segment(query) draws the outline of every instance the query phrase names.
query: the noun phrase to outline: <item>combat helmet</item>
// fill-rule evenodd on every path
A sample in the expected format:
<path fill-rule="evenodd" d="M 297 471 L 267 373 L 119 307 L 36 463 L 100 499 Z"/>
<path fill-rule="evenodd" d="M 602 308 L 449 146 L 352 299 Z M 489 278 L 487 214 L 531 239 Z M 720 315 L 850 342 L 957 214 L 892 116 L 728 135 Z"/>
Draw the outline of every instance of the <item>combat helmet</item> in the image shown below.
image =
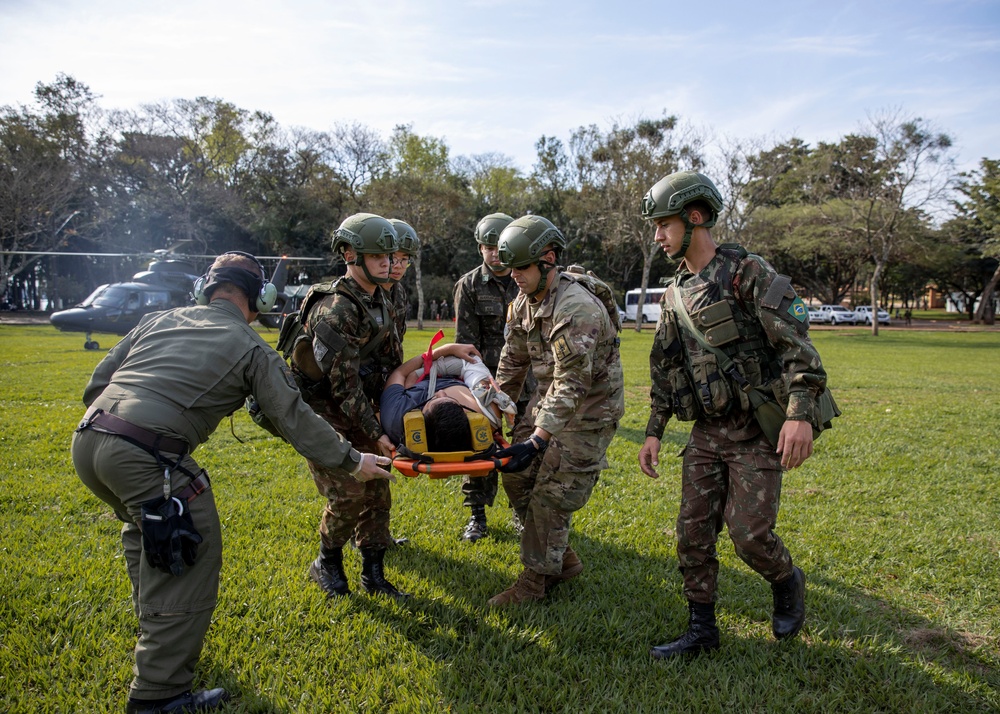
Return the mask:
<path fill-rule="evenodd" d="M 510 223 L 514 221 L 513 217 L 503 213 L 493 213 L 482 218 L 478 223 L 475 230 L 475 237 L 478 244 L 489 246 L 496 246 L 501 233 Z"/>
<path fill-rule="evenodd" d="M 396 251 L 405 253 L 411 256 L 417 255 L 420 250 L 420 242 L 415 230 L 407 223 L 399 219 L 389 219 L 396 233 L 397 237 Z"/>
<path fill-rule="evenodd" d="M 541 272 L 540 280 L 537 289 L 528 297 L 534 297 L 544 289 L 548 272 L 556 266 L 539 258 L 550 246 L 556 249 L 557 253 L 566 248 L 565 236 L 550 221 L 540 216 L 527 215 L 511 222 L 501 233 L 498 242 L 498 259 L 505 268 L 522 268 L 537 263 Z"/>
<path fill-rule="evenodd" d="M 644 196 L 641 203 L 642 217 L 651 220 L 678 214 L 684 222 L 687 229 L 679 252 L 668 256 L 672 261 L 681 259 L 689 246 L 694 226 L 689 220 L 685 207 L 695 201 L 702 201 L 710 207 L 711 213 L 707 220 L 700 224 L 704 229 L 714 226 L 724 206 L 721 194 L 711 180 L 702 173 L 688 170 L 673 173 L 659 180 Z"/>
<path fill-rule="evenodd" d="M 371 275 L 364 260 L 364 254 L 391 254 L 397 250 L 397 236 L 392 224 L 385 218 L 369 213 L 358 213 L 347 217 L 333 233 L 332 249 L 335 254 L 342 254 L 345 249 L 350 248 L 357 252 L 353 264 L 362 267 L 366 277 L 374 283 L 382 284 L 388 282 L 389 278 L 377 278 Z"/>

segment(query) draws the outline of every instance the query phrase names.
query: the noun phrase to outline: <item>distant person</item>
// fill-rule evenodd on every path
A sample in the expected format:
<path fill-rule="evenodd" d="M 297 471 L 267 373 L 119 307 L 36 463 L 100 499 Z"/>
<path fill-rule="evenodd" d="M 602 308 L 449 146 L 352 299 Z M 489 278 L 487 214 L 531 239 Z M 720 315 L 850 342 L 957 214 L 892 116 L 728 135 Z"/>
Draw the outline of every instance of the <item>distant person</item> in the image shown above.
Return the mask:
<path fill-rule="evenodd" d="M 683 456 L 680 512 L 677 521 L 677 554 L 689 611 L 688 630 L 675 640 L 652 648 L 653 658 L 671 658 L 719 648 L 715 611 L 719 564 L 715 545 L 724 523 L 739 557 L 771 584 L 773 599 L 772 630 L 778 640 L 796 636 L 805 621 L 805 576 L 775 532 L 783 470 L 801 465 L 812 453 L 818 397 L 826 385 L 826 373 L 808 335 L 808 311 L 787 277 L 778 275 L 764 259 L 734 244 L 717 246 L 710 233 L 724 205 L 720 194 L 709 178 L 692 170 L 670 174 L 656 183 L 641 201 L 642 216 L 655 223 L 655 241 L 673 262 L 681 261 L 672 287 L 666 290 L 650 358 L 651 412 L 638 458 L 641 471 L 655 479 L 662 436 L 669 417 L 695 422 Z M 786 417 L 775 447 L 764 436 L 742 388 L 745 383 L 754 386 L 777 385 L 779 401 L 787 400 Z M 731 366 L 708 347 L 709 338 L 696 339 L 683 318 L 686 314 L 694 325 L 702 325 Z"/>
<path fill-rule="evenodd" d="M 910 308 L 906 308 L 904 314 L 905 326 L 911 326 L 911 322 L 912 314 Z"/>
<path fill-rule="evenodd" d="M 440 304 L 441 319 L 446 321 L 450 319 L 450 309 L 447 300 L 442 300 Z"/>
<path fill-rule="evenodd" d="M 430 305 L 430 319 L 434 320 L 436 321 L 440 319 L 438 304 L 436 299 L 432 299 Z"/>
<path fill-rule="evenodd" d="M 127 712 L 165 712 L 215 709 L 230 697 L 224 689 L 191 692 L 195 669 L 216 604 L 222 553 L 221 526 L 207 472 L 190 455 L 252 393 L 279 432 L 297 451 L 357 484 L 391 478 L 373 454 L 361 454 L 304 403 L 282 358 L 248 325 L 261 313 L 272 309 L 277 293 L 258 260 L 247 253 L 231 252 L 219 256 L 193 289 L 199 305 L 149 314 L 99 362 L 82 396 L 88 409 L 73 437 L 72 456 L 79 478 L 98 497 L 110 505 L 124 525 L 121 532 L 134 609 L 140 624 Z"/>
<path fill-rule="evenodd" d="M 571 515 L 586 505 L 603 468 L 607 467 L 606 454 L 624 411 L 624 384 L 619 352 L 617 311 L 613 318 L 595 290 L 604 285 L 587 276 L 577 276 L 557 266 L 560 255 L 566 245 L 564 235 L 547 219 L 529 214 L 510 223 L 499 236 L 499 261 L 510 270 L 520 292 L 508 311 L 507 338 L 501 354 L 496 381 L 505 394 L 519 394 L 530 372 L 537 378 L 531 418 L 523 420 L 513 434 L 515 443 L 496 455 L 512 457 L 503 470 L 503 487 L 523 526 L 520 541 L 521 573 L 512 585 L 489 600 L 491 606 L 519 605 L 543 599 L 549 589 L 582 573 L 583 561 L 569 544 Z"/>
<path fill-rule="evenodd" d="M 501 231 L 515 219 L 501 212 L 484 216 L 475 228 L 475 239 L 483 261 L 456 282 L 453 304 L 456 312 L 455 342 L 474 345 L 480 352 L 485 366 L 495 376 L 504 342 L 504 331 L 508 307 L 518 295 L 518 288 L 511 276 L 511 269 L 499 263 L 497 244 Z M 483 477 L 463 477 L 461 489 L 464 497 L 463 506 L 470 508 L 471 516 L 461 535 L 464 540 L 474 543 L 488 534 L 486 506 L 492 507 L 498 491 L 498 473 L 494 471 Z M 525 402 L 519 400 L 519 415 L 523 415 Z"/>

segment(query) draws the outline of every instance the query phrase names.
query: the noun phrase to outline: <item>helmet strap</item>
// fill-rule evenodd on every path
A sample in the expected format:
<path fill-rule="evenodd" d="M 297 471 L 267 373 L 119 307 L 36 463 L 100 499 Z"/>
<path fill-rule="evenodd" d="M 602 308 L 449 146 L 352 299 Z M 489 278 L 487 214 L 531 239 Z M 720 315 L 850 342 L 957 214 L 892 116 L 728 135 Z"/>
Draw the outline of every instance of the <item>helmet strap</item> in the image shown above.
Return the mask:
<path fill-rule="evenodd" d="M 528 297 L 533 300 L 547 288 L 547 278 L 549 273 L 555 266 L 554 264 L 547 261 L 540 260 L 537 264 L 540 272 L 539 282 L 535 290 Z"/>
<path fill-rule="evenodd" d="M 690 221 L 688 214 L 685 208 L 679 214 L 685 225 L 685 233 L 683 237 L 681 246 L 677 252 L 672 254 L 666 255 L 671 262 L 678 262 L 684 257 L 690 245 L 694 229 L 697 225 Z"/>
<path fill-rule="evenodd" d="M 391 278 L 387 276 L 383 278 L 373 276 L 368 269 L 364 254 L 356 251 L 356 256 L 353 262 L 353 265 L 360 266 L 367 280 L 375 285 L 385 285 L 392 282 Z"/>

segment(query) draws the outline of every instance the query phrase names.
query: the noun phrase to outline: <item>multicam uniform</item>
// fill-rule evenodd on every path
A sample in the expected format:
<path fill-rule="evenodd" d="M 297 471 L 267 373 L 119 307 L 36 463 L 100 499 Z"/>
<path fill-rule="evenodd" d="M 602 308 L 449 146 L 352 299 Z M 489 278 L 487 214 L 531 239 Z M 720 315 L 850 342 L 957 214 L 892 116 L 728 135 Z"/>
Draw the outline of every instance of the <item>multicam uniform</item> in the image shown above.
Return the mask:
<path fill-rule="evenodd" d="M 492 374 L 496 374 L 504 341 L 504 327 L 508 307 L 518 295 L 518 288 L 509 274 L 504 278 L 500 278 L 484 264 L 480 265 L 462 276 L 456 284 L 454 299 L 456 314 L 456 329 L 455 342 L 474 345 L 480 352 L 484 363 Z M 462 482 L 465 507 L 493 505 L 498 489 L 497 471 L 492 471 L 487 476 L 474 478 L 464 476 Z M 523 413 L 524 404 L 519 404 L 519 414 Z"/>
<path fill-rule="evenodd" d="M 547 451 L 523 472 L 503 474 L 503 486 L 524 527 L 521 543 L 521 560 L 525 567 L 539 574 L 557 575 L 561 572 L 572 513 L 585 506 L 603 468 L 607 466 L 605 455 L 624 410 L 624 387 L 616 330 L 601 300 L 568 273 L 560 273 L 542 300 L 533 304 L 521 293 L 510 307 L 507 323 L 507 340 L 502 352 L 497 375 L 498 386 L 509 394 L 518 394 L 530 370 L 537 379 L 533 423 L 552 435 Z"/>
<path fill-rule="evenodd" d="M 318 381 L 308 378 L 309 368 L 300 362 L 299 352 L 293 359 L 293 367 L 307 402 L 316 412 L 343 434 L 361 451 L 378 454 L 376 442 L 383 433 L 377 415 L 377 405 L 388 375 L 399 363 L 399 345 L 384 291 L 378 288 L 371 296 L 349 275 L 335 282 L 313 286 L 310 292 L 323 293 L 317 300 L 304 299 L 308 312 L 305 317 L 306 334 L 312 341 L 312 355 L 324 378 Z M 339 471 L 330 470 L 315 462 L 306 460 L 320 493 L 328 499 L 320 526 L 323 546 L 339 549 L 353 537 L 358 547 L 387 547 L 392 544 L 389 529 L 391 494 L 388 482 L 381 480 L 359 482 Z M 367 346 L 377 340 L 377 346 L 362 358 Z"/>
<path fill-rule="evenodd" d="M 343 476 L 356 466 L 361 456 L 336 434 L 302 401 L 283 359 L 248 325 L 239 307 L 226 300 L 217 300 L 206 306 L 185 307 L 148 316 L 103 357 L 84 392 L 84 403 L 93 410 L 99 408 L 151 433 L 188 445 L 180 466 L 195 475 L 201 470 L 189 453 L 206 440 L 225 416 L 240 408 L 251 392 L 278 429 L 297 450 Z M 113 508 L 123 525 L 121 536 L 141 633 L 135 652 L 135 675 L 130 694 L 137 699 L 170 698 L 191 688 L 194 670 L 217 600 L 223 536 L 211 487 L 186 504 L 202 539 L 195 562 L 178 577 L 155 568 L 141 555 L 140 504 L 163 495 L 164 464 L 148 452 L 124 439 L 93 427 L 75 432 L 72 447 L 74 466 L 85 485 Z M 170 479 L 174 496 L 186 488 L 191 479 L 178 469 Z M 163 454 L 173 462 L 177 453 Z"/>
<path fill-rule="evenodd" d="M 677 523 L 678 558 L 687 600 L 698 603 L 715 602 L 718 565 L 715 543 L 724 522 L 740 558 L 773 584 L 792 575 L 792 558 L 775 531 L 782 477 L 780 458 L 762 433 L 745 394 L 718 366 L 718 359 L 689 334 L 675 315 L 673 288 L 664 291 L 661 314 L 650 358 L 652 404 L 645 435 L 661 439 L 668 419 L 696 420 L 683 456 L 681 505 Z M 816 397 L 826 386 L 826 373 L 808 335 L 807 311 L 786 277 L 778 275 L 763 258 L 748 253 L 737 245 L 722 245 L 707 266 L 696 276 L 682 266 L 676 276 L 684 306 L 696 325 L 710 325 L 705 335 L 732 360 L 738 371 L 753 385 L 770 387 L 780 403 L 788 402 L 787 419 L 816 422 Z"/>

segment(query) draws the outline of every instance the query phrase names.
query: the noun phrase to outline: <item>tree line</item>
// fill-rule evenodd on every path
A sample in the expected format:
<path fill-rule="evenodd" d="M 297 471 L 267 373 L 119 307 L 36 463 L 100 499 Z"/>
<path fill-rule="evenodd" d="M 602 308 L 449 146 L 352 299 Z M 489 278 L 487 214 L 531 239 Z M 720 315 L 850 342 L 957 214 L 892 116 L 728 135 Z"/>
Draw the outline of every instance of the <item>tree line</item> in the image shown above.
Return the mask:
<path fill-rule="evenodd" d="M 423 318 L 430 300 L 450 299 L 455 279 L 480 262 L 472 231 L 480 216 L 499 211 L 518 216 L 530 212 L 550 218 L 571 241 L 565 259 L 591 268 L 622 295 L 626 289 L 655 285 L 675 269 L 657 251 L 651 226 L 638 215 L 641 196 L 660 177 L 680 169 L 703 170 L 716 181 L 727 203 L 714 233 L 719 242 L 738 242 L 766 257 L 808 297 L 829 303 L 853 300 L 873 305 L 915 305 L 930 284 L 961 297 L 971 319 L 992 322 L 1000 267 L 1000 161 L 983 158 L 978 169 L 961 174 L 955 168 L 951 137 L 924 120 L 893 111 L 869 117 L 858 131 L 833 142 L 810 145 L 800 139 L 718 138 L 671 115 L 579 127 L 565 137 L 540 136 L 532 169 L 526 174 L 501 152 L 453 156 L 444 139 L 416 134 L 411 125 L 400 124 L 387 136 L 358 123 L 341 123 L 326 131 L 279 125 L 271 115 L 212 98 L 178 99 L 127 110 L 105 110 L 87 85 L 66 74 L 36 86 L 32 104 L 0 107 L 0 279 L 10 302 L 39 299 L 42 290 L 51 301 L 77 302 L 99 283 L 127 279 L 153 251 L 180 244 L 182 253 L 212 255 L 231 248 L 261 254 L 328 257 L 331 232 L 347 215 L 363 210 L 405 220 L 418 231 L 423 249 L 407 277 L 416 317 Z M 332 261 L 302 266 L 303 278 L 310 282 L 338 272 Z M 29 255 L 49 251 L 87 254 L 71 257 Z M 122 259 L 100 258 L 98 253 L 123 253 Z"/>

